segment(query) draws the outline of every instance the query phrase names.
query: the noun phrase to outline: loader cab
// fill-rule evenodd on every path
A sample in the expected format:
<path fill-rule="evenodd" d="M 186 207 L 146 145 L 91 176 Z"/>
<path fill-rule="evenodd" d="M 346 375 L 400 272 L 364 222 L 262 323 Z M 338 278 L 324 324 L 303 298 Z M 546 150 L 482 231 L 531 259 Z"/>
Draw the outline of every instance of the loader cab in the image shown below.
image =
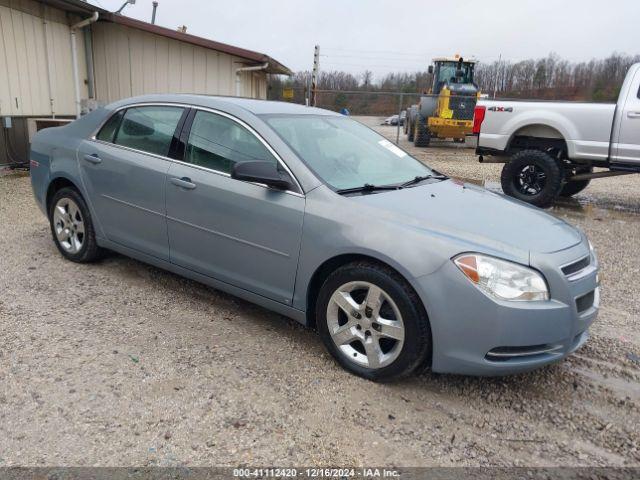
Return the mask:
<path fill-rule="evenodd" d="M 429 67 L 429 71 L 433 76 L 431 93 L 435 94 L 439 94 L 444 86 L 464 85 L 475 86 L 474 81 L 474 75 L 475 61 L 466 61 L 461 57 L 457 58 L 435 58 L 433 65 Z"/>

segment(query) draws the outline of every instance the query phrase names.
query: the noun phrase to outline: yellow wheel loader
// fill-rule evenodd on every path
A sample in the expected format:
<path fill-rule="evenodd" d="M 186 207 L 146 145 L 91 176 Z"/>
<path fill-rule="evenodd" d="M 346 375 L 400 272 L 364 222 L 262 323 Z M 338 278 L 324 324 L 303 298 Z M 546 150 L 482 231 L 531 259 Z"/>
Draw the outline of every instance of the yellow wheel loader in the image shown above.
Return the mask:
<path fill-rule="evenodd" d="M 429 145 L 431 138 L 452 139 L 456 142 L 464 142 L 466 135 L 472 134 L 474 109 L 480 94 L 479 89 L 474 82 L 474 76 L 475 60 L 466 60 L 458 55 L 454 57 L 441 57 L 433 59 L 433 65 L 429 67 L 429 72 L 433 78 L 432 86 L 429 92 L 421 98 L 418 104 L 409 109 L 409 115 L 408 138 L 418 147 L 425 147 Z"/>

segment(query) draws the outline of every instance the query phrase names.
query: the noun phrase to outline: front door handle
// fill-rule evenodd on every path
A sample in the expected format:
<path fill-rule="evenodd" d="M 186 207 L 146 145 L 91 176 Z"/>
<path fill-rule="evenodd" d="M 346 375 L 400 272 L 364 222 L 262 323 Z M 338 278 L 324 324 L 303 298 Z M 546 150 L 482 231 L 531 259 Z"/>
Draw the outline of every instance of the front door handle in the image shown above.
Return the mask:
<path fill-rule="evenodd" d="M 89 155 L 84 155 L 84 160 L 94 164 L 98 164 L 102 162 L 101 158 L 96 154 L 93 154 Z"/>
<path fill-rule="evenodd" d="M 629 117 L 627 118 L 640 118 L 640 112 L 628 112 L 627 116 Z"/>
<path fill-rule="evenodd" d="M 175 177 L 171 177 L 173 178 L 170 178 L 171 183 L 179 187 L 186 189 L 191 190 L 196 188 L 196 184 L 192 182 L 190 178 L 186 177 L 179 178 Z"/>

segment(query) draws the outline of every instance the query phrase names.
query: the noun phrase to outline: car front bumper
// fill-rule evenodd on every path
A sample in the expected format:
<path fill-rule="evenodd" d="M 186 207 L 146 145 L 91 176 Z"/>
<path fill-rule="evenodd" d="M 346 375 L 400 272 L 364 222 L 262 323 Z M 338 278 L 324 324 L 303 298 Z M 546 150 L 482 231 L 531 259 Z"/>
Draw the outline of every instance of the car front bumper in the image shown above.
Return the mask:
<path fill-rule="evenodd" d="M 550 301 L 522 302 L 501 302 L 488 297 L 473 285 L 452 262 L 447 262 L 436 272 L 419 279 L 419 287 L 431 324 L 433 343 L 432 368 L 434 372 L 490 376 L 511 374 L 528 371 L 560 360 L 581 347 L 588 338 L 588 329 L 597 316 L 599 305 L 598 268 L 595 256 L 591 256 L 586 239 L 582 243 L 569 249 L 549 254 L 531 254 L 531 266 L 542 272 L 549 286 L 551 297 Z M 587 256 L 591 258 L 589 266 L 569 277 L 561 268 Z"/>

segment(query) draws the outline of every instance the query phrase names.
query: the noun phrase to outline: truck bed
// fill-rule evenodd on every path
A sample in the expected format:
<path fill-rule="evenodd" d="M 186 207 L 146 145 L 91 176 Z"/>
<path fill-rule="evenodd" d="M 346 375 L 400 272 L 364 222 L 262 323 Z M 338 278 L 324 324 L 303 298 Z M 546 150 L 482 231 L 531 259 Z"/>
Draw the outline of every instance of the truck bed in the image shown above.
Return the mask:
<path fill-rule="evenodd" d="M 506 151 L 511 140 L 516 136 L 533 136 L 545 138 L 563 138 L 566 142 L 570 158 L 592 160 L 606 160 L 609 152 L 609 145 L 616 106 L 615 104 L 575 102 L 501 100 L 483 100 L 478 103 L 487 107 L 478 143 L 479 148 L 502 152 Z"/>

